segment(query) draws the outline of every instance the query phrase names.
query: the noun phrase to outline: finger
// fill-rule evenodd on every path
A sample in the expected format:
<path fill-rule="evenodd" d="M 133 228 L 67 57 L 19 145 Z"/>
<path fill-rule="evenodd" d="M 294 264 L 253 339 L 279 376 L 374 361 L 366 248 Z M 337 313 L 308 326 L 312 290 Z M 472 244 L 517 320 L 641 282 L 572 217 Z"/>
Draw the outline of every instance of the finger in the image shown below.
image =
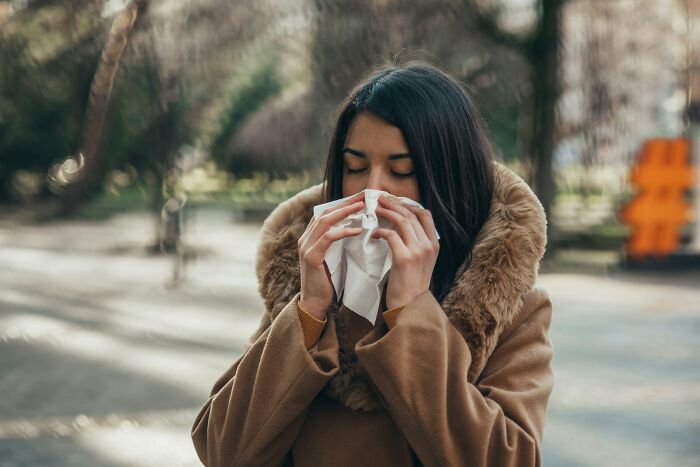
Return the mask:
<path fill-rule="evenodd" d="M 439 243 L 436 232 L 436 229 L 432 215 L 432 213 L 427 209 L 416 206 L 407 205 L 406 207 L 411 210 L 415 214 L 430 242 L 434 244 Z"/>
<path fill-rule="evenodd" d="M 386 208 L 398 213 L 405 218 L 402 222 L 410 224 L 410 226 L 414 231 L 415 238 L 419 241 L 428 242 L 429 240 L 422 227 L 415 214 L 400 203 L 383 196 L 380 196 L 379 200 L 382 207 Z"/>
<path fill-rule="evenodd" d="M 299 239 L 299 244 L 302 245 L 311 237 L 315 243 L 318 238 L 327 228 L 323 228 L 321 233 L 317 232 L 319 222 L 324 221 L 329 227 L 350 214 L 358 211 L 364 207 L 364 192 L 359 192 L 351 198 L 329 208 L 323 210 L 319 217 L 312 216 L 308 226 Z"/>
<path fill-rule="evenodd" d="M 404 257 L 408 254 L 408 249 L 397 232 L 393 230 L 384 228 L 377 228 L 370 237 L 378 239 L 382 238 L 388 242 L 393 254 L 394 258 L 399 258 Z"/>
<path fill-rule="evenodd" d="M 345 210 L 348 214 L 353 212 L 359 206 L 363 206 L 363 204 L 356 205 L 360 201 L 364 202 L 364 192 L 360 192 L 349 199 L 329 208 L 323 210 L 319 217 L 312 216 L 312 217 L 306 230 L 302 234 L 299 240 L 300 245 L 301 244 L 305 243 L 315 230 L 319 221 L 325 216 L 332 213 L 336 213 L 346 208 L 355 207 L 349 211 Z M 331 225 L 346 216 L 341 215 L 341 216 L 330 222 Z M 315 242 L 317 236 L 313 238 Z"/>
<path fill-rule="evenodd" d="M 345 228 L 330 230 L 321 235 L 319 239 L 314 244 L 307 253 L 306 257 L 311 260 L 315 265 L 323 262 L 325 257 L 325 253 L 333 242 L 346 237 L 355 236 L 362 232 L 362 227 L 357 227 L 355 228 Z"/>
<path fill-rule="evenodd" d="M 327 214 L 323 214 L 311 230 L 308 236 L 308 241 L 314 243 L 335 224 L 352 214 L 359 212 L 364 208 L 364 201 L 359 201 L 355 203 L 341 208 Z"/>
<path fill-rule="evenodd" d="M 320 213 L 319 218 L 326 214 L 330 213 L 347 206 L 356 203 L 357 201 L 364 200 L 364 192 L 359 192 L 354 195 L 348 199 L 341 202 L 335 205 L 325 209 Z"/>
<path fill-rule="evenodd" d="M 395 225 L 402 238 L 403 243 L 407 245 L 419 241 L 415 228 L 411 226 L 407 219 L 396 212 L 382 207 L 377 207 L 375 212 L 378 215 L 385 218 Z"/>

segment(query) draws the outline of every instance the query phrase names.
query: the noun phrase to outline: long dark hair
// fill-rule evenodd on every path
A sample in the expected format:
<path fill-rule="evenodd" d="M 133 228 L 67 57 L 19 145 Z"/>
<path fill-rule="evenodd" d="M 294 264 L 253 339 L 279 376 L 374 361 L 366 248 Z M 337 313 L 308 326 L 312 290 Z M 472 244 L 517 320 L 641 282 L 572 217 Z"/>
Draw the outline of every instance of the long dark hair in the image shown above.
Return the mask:
<path fill-rule="evenodd" d="M 440 234 L 440 249 L 429 288 L 440 303 L 452 287 L 459 267 L 470 265 L 475 238 L 488 216 L 494 188 L 493 154 L 484 124 L 468 93 L 455 78 L 433 65 L 420 60 L 413 60 L 403 64 L 385 64 L 372 71 L 354 87 L 338 108 L 336 125 L 331 140 L 326 163 L 323 190 L 324 202 L 342 198 L 343 159 L 342 153 L 349 126 L 359 112 L 369 112 L 401 130 L 414 163 L 421 204 L 432 213 L 436 228 Z"/>

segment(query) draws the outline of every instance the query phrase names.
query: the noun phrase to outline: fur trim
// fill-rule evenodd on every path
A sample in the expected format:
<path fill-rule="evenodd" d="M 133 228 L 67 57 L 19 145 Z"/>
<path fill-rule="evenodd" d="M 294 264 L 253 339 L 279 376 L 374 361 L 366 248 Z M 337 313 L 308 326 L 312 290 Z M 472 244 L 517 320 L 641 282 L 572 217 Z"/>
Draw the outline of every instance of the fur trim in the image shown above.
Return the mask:
<path fill-rule="evenodd" d="M 470 383 L 475 381 L 495 347 L 502 331 L 513 319 L 523 304 L 523 296 L 535 286 L 540 261 L 544 253 L 546 244 L 546 218 L 542 205 L 525 181 L 500 162 L 495 161 L 495 189 L 489 215 L 477 237 L 472 252 L 472 260 L 465 272 L 464 265 L 457 273 L 458 278 L 441 304 L 445 314 L 464 338 L 472 353 L 472 362 L 467 376 Z M 258 290 L 265 302 L 266 314 L 253 339 L 258 337 L 300 289 L 300 275 L 297 243 L 313 214 L 313 206 L 321 203 L 322 187 L 320 183 L 300 192 L 277 206 L 263 223 L 256 259 L 256 272 L 258 279 Z M 323 389 L 331 396 L 353 410 L 367 411 L 381 409 L 382 405 L 372 389 L 371 384 L 358 361 L 347 337 L 344 320 L 340 318 L 338 305 L 333 303 L 328 314 L 335 320 L 339 343 L 340 369 Z"/>

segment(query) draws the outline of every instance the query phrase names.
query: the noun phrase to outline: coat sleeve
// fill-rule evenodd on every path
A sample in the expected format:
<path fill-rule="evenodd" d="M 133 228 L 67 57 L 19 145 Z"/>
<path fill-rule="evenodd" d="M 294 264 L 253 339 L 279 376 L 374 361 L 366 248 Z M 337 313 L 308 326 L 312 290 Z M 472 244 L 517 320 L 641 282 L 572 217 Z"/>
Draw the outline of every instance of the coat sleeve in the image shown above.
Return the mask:
<path fill-rule="evenodd" d="M 300 430 L 311 403 L 326 383 L 338 370 L 338 343 L 333 320 L 330 320 L 319 340 L 307 351 L 296 304 L 301 293 L 297 293 L 272 322 L 248 347 L 244 353 L 215 383 L 208 399 L 197 415 L 191 433 L 196 452 L 205 466 L 212 467 L 246 465 L 279 465 L 283 462 Z"/>
<path fill-rule="evenodd" d="M 468 344 L 449 320 L 430 291 L 425 292 L 406 305 L 397 316 L 393 327 L 383 334 L 375 329 L 359 341 L 355 347 L 358 358 L 367 371 L 375 388 L 420 460 L 427 466 L 541 466 L 541 448 L 547 403 L 553 387 L 553 376 L 551 365 L 553 350 L 548 334 L 551 318 L 551 302 L 545 289 L 535 288 L 524 295 L 523 304 L 513 323 L 505 329 L 497 346 L 485 366 L 475 385 L 467 381 L 467 374 L 472 358 Z"/>
<path fill-rule="evenodd" d="M 324 317 L 324 320 L 320 320 L 304 310 L 299 303 L 297 303 L 298 315 L 301 322 L 305 346 L 307 349 L 311 349 L 318 340 L 328 321 L 328 316 Z"/>

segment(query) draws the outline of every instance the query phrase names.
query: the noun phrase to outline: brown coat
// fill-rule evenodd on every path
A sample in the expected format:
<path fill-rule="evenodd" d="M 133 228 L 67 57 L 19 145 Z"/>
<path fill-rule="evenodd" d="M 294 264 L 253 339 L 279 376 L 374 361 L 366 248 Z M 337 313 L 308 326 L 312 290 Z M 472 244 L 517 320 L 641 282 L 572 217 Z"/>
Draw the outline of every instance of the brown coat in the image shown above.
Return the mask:
<path fill-rule="evenodd" d="M 541 465 L 540 453 L 547 403 L 553 387 L 552 360 L 553 350 L 548 334 L 553 309 L 546 290 L 534 285 L 546 242 L 546 220 L 540 203 L 521 178 L 496 161 L 497 184 L 490 214 L 476 241 L 470 266 L 458 272 L 458 279 L 441 304 L 426 290 L 402 308 L 390 330 L 380 314 L 374 326 L 343 306 L 331 305 L 328 322 L 316 344 L 307 351 L 297 306 L 300 287 L 297 241 L 312 215 L 312 206 L 321 202 L 321 184 L 306 189 L 279 205 L 264 222 L 257 254 L 256 270 L 266 311 L 244 354 L 215 383 L 191 430 L 198 456 L 206 466 L 342 465 L 515 466 Z"/>

